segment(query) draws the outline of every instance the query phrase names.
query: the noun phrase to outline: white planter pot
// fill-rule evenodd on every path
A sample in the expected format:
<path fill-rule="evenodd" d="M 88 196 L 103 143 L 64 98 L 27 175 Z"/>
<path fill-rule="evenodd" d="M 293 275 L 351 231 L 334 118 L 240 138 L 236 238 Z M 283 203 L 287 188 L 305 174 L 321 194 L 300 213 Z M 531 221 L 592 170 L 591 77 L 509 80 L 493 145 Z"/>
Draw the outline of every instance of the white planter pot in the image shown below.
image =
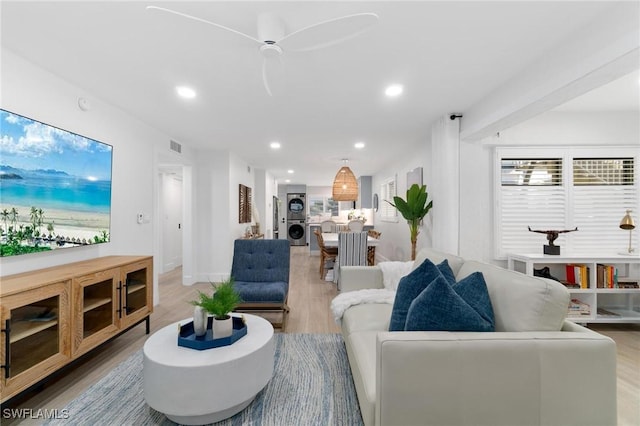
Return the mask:
<path fill-rule="evenodd" d="M 221 320 L 214 317 L 213 320 L 212 331 L 213 329 L 213 338 L 215 339 L 227 337 L 232 335 L 233 327 L 233 322 L 231 316 L 227 316 L 227 319 L 223 319 Z"/>
<path fill-rule="evenodd" d="M 193 320 L 194 332 L 196 336 L 202 336 L 206 334 L 207 328 L 207 312 L 203 308 L 199 306 L 194 306 Z"/>

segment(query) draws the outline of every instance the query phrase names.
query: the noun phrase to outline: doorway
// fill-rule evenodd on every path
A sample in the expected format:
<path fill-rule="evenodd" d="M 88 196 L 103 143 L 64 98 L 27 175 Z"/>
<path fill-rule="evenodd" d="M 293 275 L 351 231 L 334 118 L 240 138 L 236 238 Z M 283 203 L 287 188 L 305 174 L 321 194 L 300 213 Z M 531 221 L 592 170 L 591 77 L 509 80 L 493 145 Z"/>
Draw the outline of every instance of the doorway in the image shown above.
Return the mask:
<path fill-rule="evenodd" d="M 183 188 L 182 167 L 178 168 L 164 168 L 160 170 L 160 191 L 161 239 L 162 243 L 161 248 L 161 257 L 162 261 L 160 273 L 165 273 L 182 266 L 183 252 Z"/>

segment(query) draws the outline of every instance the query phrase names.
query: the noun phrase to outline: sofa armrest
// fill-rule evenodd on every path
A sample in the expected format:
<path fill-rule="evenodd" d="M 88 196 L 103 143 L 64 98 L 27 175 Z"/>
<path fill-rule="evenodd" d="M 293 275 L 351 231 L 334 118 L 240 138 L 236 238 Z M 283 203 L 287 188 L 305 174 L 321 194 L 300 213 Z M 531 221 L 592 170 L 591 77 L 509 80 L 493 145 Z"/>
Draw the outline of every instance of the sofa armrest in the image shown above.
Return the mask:
<path fill-rule="evenodd" d="M 377 334 L 376 354 L 376 425 L 407 425 L 412 424 L 435 425 L 451 424 L 498 425 L 615 425 L 617 420 L 616 387 L 616 347 L 612 339 L 594 332 L 508 332 L 484 333 L 440 332 L 381 332 Z"/>
<path fill-rule="evenodd" d="M 369 289 L 384 288 L 383 281 L 382 272 L 380 268 L 376 266 L 342 266 L 340 269 L 340 288 L 341 292 L 356 291 L 354 290 Z"/>

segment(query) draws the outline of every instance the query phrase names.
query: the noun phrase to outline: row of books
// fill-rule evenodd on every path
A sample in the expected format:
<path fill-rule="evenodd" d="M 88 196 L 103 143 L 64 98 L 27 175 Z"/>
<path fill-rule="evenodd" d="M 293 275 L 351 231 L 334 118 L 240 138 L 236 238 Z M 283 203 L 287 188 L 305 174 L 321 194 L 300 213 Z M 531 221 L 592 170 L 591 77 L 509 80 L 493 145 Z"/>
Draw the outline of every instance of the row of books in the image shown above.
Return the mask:
<path fill-rule="evenodd" d="M 617 288 L 618 280 L 618 271 L 615 266 L 609 265 L 597 264 L 596 287 L 599 288 Z"/>
<path fill-rule="evenodd" d="M 627 281 L 619 282 L 618 277 L 618 268 L 612 265 L 597 264 L 596 279 L 596 288 L 639 288 L 637 281 Z M 566 280 L 564 284 L 571 288 L 589 288 L 591 270 L 587 265 L 581 264 L 568 264 L 565 266 L 566 272 Z"/>
<path fill-rule="evenodd" d="M 565 266 L 566 272 L 566 282 L 574 287 L 585 288 L 585 289 L 589 287 L 590 273 L 590 268 L 583 264 L 568 264 Z"/>

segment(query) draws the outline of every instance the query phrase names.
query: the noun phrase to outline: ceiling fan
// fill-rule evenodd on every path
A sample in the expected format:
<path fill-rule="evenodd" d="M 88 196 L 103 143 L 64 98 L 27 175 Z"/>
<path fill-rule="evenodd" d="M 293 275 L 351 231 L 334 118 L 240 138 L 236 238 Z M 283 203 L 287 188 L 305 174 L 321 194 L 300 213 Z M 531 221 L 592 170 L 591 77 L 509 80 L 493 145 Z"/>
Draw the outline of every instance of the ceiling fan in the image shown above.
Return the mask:
<path fill-rule="evenodd" d="M 359 13 L 335 18 L 317 23 L 286 34 L 284 22 L 279 16 L 267 13 L 259 15 L 257 25 L 257 38 L 236 30 L 207 20 L 170 9 L 154 6 L 147 6 L 146 10 L 154 10 L 172 14 L 216 27 L 236 34 L 257 43 L 263 58 L 262 75 L 264 86 L 269 96 L 273 96 L 273 89 L 274 83 L 282 74 L 282 57 L 285 51 L 308 51 L 328 47 L 342 42 L 361 34 L 378 21 L 378 16 L 374 13 Z"/>

